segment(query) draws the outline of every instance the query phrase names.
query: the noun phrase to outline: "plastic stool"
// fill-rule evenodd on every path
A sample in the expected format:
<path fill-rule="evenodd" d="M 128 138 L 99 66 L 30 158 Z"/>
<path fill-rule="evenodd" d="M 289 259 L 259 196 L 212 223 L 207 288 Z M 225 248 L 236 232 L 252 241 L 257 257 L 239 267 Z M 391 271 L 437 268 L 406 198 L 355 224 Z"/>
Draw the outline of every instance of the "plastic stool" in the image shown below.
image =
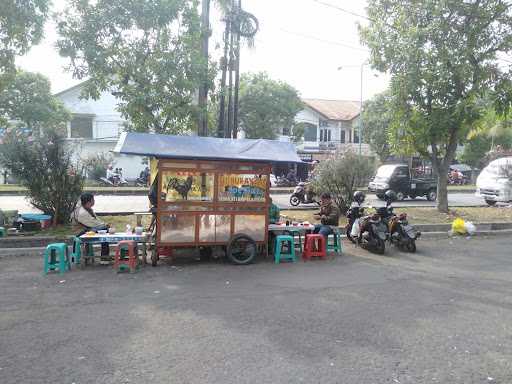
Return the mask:
<path fill-rule="evenodd" d="M 133 274 L 136 270 L 138 262 L 137 251 L 137 246 L 135 241 L 129 240 L 124 240 L 126 241 L 121 241 L 117 244 L 115 253 L 114 264 L 114 268 L 118 273 L 124 270 L 128 270 Z"/>
<path fill-rule="evenodd" d="M 296 262 L 294 237 L 290 235 L 280 235 L 276 237 L 275 254 L 275 264 L 279 264 L 282 258 L 284 260 L 289 260 L 293 262 Z M 288 250 L 287 254 L 282 252 L 282 248 L 284 244 L 288 244 Z"/>
<path fill-rule="evenodd" d="M 324 236 L 319 234 L 306 234 L 305 239 L 304 250 L 302 256 L 304 261 L 309 260 L 313 257 L 320 257 L 325 258 L 327 257 L 326 246 L 326 240 Z"/>
<path fill-rule="evenodd" d="M 303 252 L 302 240 L 302 236 L 301 231 L 293 229 L 291 230 L 287 230 L 288 233 L 295 238 L 296 235 L 299 239 L 299 241 L 298 243 L 300 252 Z"/>
<path fill-rule="evenodd" d="M 71 262 L 75 264 L 79 264 L 81 263 L 82 251 L 82 247 L 81 247 L 83 243 L 79 237 L 74 237 L 73 242 L 71 254 Z M 87 253 L 84 257 L 94 257 L 94 252 L 92 244 L 87 248 Z"/>
<path fill-rule="evenodd" d="M 6 237 L 7 233 L 6 229 L 4 227 L 0 227 L 0 237 Z"/>
<path fill-rule="evenodd" d="M 333 238 L 333 242 L 332 244 L 329 242 L 330 234 L 327 243 L 327 252 L 334 252 L 340 255 L 341 255 L 342 251 L 342 247 L 341 234 L 338 228 L 333 228 L 333 235 L 332 233 Z"/>
<path fill-rule="evenodd" d="M 58 269 L 61 274 L 71 269 L 71 265 L 69 255 L 67 244 L 63 243 L 54 243 L 47 246 L 44 255 L 44 274 L 46 275 L 50 270 L 54 270 Z"/>

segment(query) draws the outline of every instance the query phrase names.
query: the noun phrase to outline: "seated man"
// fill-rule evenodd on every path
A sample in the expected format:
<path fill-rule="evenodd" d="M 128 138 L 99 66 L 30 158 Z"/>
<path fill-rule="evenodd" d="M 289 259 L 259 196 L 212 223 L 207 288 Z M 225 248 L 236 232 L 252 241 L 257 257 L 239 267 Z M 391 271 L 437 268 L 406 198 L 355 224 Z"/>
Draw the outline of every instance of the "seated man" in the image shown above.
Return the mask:
<path fill-rule="evenodd" d="M 274 224 L 280 221 L 280 210 L 278 206 L 274 204 L 271 198 L 270 197 L 270 202 L 271 204 L 269 208 L 269 220 L 270 224 Z"/>
<path fill-rule="evenodd" d="M 321 196 L 321 202 L 320 211 L 317 215 L 316 213 L 314 217 L 322 223 L 315 225 L 314 234 L 320 234 L 327 238 L 331 234 L 333 233 L 331 226 L 339 226 L 339 213 L 337 208 L 332 201 L 331 195 L 328 193 L 323 193 Z"/>
<path fill-rule="evenodd" d="M 95 205 L 94 196 L 90 193 L 85 192 L 80 196 L 81 204 L 77 207 L 73 213 L 72 218 L 73 225 L 77 232 L 77 238 L 89 231 L 107 230 L 110 226 L 99 220 L 91 208 Z M 103 262 L 107 261 L 109 256 L 109 247 L 108 243 L 101 243 L 101 256 Z"/>

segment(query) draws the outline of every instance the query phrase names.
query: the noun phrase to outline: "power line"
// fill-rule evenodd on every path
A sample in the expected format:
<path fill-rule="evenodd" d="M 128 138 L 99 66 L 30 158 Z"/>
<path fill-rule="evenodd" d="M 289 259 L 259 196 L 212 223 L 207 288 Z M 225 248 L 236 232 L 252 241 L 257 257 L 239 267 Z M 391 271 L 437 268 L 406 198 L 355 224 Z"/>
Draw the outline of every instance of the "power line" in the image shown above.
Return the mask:
<path fill-rule="evenodd" d="M 279 28 L 280 31 L 293 35 L 294 35 L 307 39 L 318 41 L 329 44 L 341 46 L 346 48 L 368 52 L 368 50 L 364 48 L 352 46 L 341 42 L 330 40 L 328 40 L 309 35 L 304 34 L 297 32 L 291 31 L 281 28 Z"/>
<path fill-rule="evenodd" d="M 368 16 L 359 14 L 350 10 L 340 7 L 336 5 L 319 0 L 311 0 L 313 1 L 324 6 L 338 10 L 356 17 L 365 19 L 371 21 L 372 21 Z"/>

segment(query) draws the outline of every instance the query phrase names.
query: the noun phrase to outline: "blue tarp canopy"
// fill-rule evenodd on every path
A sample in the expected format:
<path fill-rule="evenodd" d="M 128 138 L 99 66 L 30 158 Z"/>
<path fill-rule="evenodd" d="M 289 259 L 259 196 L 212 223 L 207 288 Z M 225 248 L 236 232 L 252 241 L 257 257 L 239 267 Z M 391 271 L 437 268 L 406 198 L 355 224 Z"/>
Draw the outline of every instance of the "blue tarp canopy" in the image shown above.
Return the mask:
<path fill-rule="evenodd" d="M 145 156 L 166 159 L 213 160 L 242 161 L 271 162 L 301 163 L 293 143 L 260 139 L 229 139 L 209 137 L 189 136 L 178 136 L 142 133 L 122 133 L 113 152 L 123 154 Z"/>

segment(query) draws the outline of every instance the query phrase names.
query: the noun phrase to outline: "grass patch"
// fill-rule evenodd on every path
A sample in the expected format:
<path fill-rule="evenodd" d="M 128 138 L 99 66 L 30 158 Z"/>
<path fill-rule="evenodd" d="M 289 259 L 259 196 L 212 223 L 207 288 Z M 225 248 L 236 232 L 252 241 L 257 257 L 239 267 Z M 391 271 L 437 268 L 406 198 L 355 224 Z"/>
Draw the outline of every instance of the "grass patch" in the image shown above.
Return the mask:
<path fill-rule="evenodd" d="M 469 207 L 452 209 L 449 214 L 445 214 L 438 212 L 436 208 L 422 207 L 398 207 L 394 209 L 396 213 L 406 212 L 412 224 L 435 224 L 442 223 L 446 224 L 450 223 L 457 217 L 461 217 L 465 220 L 475 223 L 494 222 L 512 222 L 512 208 L 502 207 Z M 317 223 L 313 216 L 317 211 L 298 211 L 282 210 L 280 215 L 291 221 L 308 221 L 311 223 Z M 346 225 L 346 217 L 340 217 L 340 225 Z"/>

